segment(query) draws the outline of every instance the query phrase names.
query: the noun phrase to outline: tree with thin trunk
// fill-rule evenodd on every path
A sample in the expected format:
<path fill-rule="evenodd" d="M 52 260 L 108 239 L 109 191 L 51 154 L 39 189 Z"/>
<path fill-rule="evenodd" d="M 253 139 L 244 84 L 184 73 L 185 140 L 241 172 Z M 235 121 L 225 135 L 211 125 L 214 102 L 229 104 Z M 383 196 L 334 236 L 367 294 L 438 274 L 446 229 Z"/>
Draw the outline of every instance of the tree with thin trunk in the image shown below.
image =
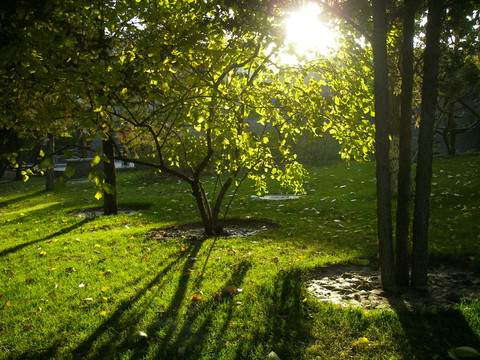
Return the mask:
<path fill-rule="evenodd" d="M 413 42 L 415 27 L 415 15 L 419 0 L 407 0 L 404 2 L 403 15 L 403 27 L 401 57 L 402 61 L 401 66 L 401 93 L 399 147 L 399 161 L 396 224 L 395 245 L 395 272 L 397 285 L 405 289 L 409 284 L 409 240 L 411 183 L 412 131 L 412 102 L 414 79 L 414 63 Z"/>
<path fill-rule="evenodd" d="M 443 0 L 429 0 L 428 5 L 428 13 L 426 35 L 426 44 L 424 52 L 421 116 L 418 143 L 418 156 L 415 183 L 416 187 L 413 232 L 412 272 L 411 279 L 412 287 L 418 290 L 425 291 L 427 287 L 428 241 L 429 211 L 431 187 L 433 152 L 435 116 L 437 106 L 438 90 L 438 81 L 440 50 L 439 42 L 443 19 L 445 11 Z"/>
<path fill-rule="evenodd" d="M 374 70 L 375 127 L 376 129 L 375 138 L 376 168 L 377 186 L 377 230 L 378 234 L 380 267 L 382 283 L 384 289 L 392 291 L 397 291 L 395 280 L 394 267 L 393 233 L 392 226 L 391 201 L 391 185 L 389 151 L 388 104 L 388 67 L 386 41 L 387 33 L 387 25 L 386 4 L 386 0 L 373 0 L 373 30 L 372 43 Z"/>

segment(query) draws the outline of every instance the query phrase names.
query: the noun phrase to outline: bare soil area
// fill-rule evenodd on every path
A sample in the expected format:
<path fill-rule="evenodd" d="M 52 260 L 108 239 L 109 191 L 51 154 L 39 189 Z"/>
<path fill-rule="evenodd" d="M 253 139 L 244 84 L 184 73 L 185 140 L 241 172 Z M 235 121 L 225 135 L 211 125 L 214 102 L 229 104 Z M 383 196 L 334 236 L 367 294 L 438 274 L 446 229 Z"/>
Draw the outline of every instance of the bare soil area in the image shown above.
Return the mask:
<path fill-rule="evenodd" d="M 278 223 L 266 219 L 242 218 L 236 218 L 232 219 L 227 219 L 223 221 L 223 227 L 225 234 L 221 237 L 244 237 L 254 235 L 266 231 L 275 229 L 279 227 Z M 191 223 L 152 229 L 147 234 L 147 238 L 155 240 L 168 240 L 174 238 L 178 238 L 189 241 L 203 240 L 207 238 L 204 232 L 203 225 L 199 222 Z"/>
<path fill-rule="evenodd" d="M 69 213 L 69 216 L 84 218 L 89 218 L 103 215 L 104 211 L 102 207 L 97 207 L 93 208 L 85 209 Z M 127 205 L 123 206 L 119 206 L 118 211 L 119 214 L 132 215 L 136 214 L 144 210 L 149 208 L 151 206 L 145 205 Z"/>
<path fill-rule="evenodd" d="M 308 290 L 321 301 L 331 302 L 341 306 L 358 306 L 364 309 L 387 308 L 425 308 L 429 307 L 448 308 L 452 307 L 463 299 L 468 302 L 480 298 L 480 279 L 478 274 L 453 265 L 448 265 L 431 267 L 428 277 L 429 290 L 428 294 L 417 292 L 410 290 L 400 295 L 384 292 L 381 285 L 379 270 L 371 266 L 365 266 L 354 264 L 334 265 L 321 268 L 313 272 L 307 284 Z"/>

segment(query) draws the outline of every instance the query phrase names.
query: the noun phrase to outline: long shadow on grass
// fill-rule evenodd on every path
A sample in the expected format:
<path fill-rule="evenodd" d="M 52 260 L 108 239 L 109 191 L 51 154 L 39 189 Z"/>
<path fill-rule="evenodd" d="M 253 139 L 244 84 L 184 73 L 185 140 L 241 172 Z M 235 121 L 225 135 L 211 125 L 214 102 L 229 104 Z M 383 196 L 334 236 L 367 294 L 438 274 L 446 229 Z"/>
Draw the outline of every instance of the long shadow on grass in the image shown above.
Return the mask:
<path fill-rule="evenodd" d="M 85 218 L 85 219 L 75 224 L 60 230 L 43 238 L 38 239 L 29 241 L 7 249 L 2 250 L 0 253 L 0 258 L 6 255 L 20 250 L 27 246 L 55 238 L 56 237 L 70 232 L 80 227 L 93 220 L 93 218 Z"/>
<path fill-rule="evenodd" d="M 448 358 L 448 351 L 451 347 L 468 346 L 480 349 L 480 339 L 472 330 L 461 312 L 456 309 L 437 309 L 433 308 L 424 310 L 413 310 L 402 308 L 397 309 L 398 316 L 406 337 L 408 345 L 406 356 L 415 354 L 415 359 L 444 359 Z"/>
<path fill-rule="evenodd" d="M 234 314 L 238 307 L 235 303 L 235 294 L 222 294 L 219 288 L 217 296 L 197 302 L 191 302 L 187 309 L 188 316 L 179 330 L 177 336 L 174 341 L 170 341 L 172 335 L 163 339 L 155 358 L 166 359 L 174 359 L 178 357 L 179 349 L 186 349 L 185 357 L 197 354 L 203 354 L 206 347 L 213 344 L 207 342 L 208 333 L 213 330 L 218 335 L 216 339 L 215 346 L 208 348 L 208 353 L 213 353 L 217 358 L 221 358 L 220 354 L 225 347 L 228 339 L 220 338 L 226 334 Z M 244 260 L 236 266 L 230 278 L 226 280 L 222 288 L 229 286 L 242 286 L 243 281 L 247 273 L 252 266 L 251 262 Z M 214 329 L 214 322 L 218 314 L 222 314 L 222 322 Z M 200 316 L 204 319 L 198 324 L 194 326 Z"/>
<path fill-rule="evenodd" d="M 46 193 L 46 191 L 44 190 L 39 190 L 35 192 L 30 194 L 26 194 L 12 199 L 0 202 L 0 208 L 3 207 L 4 207 L 20 202 L 24 200 L 36 197 Z"/>
<path fill-rule="evenodd" d="M 172 261 L 139 291 L 133 297 L 119 305 L 113 314 L 106 320 L 84 341 L 73 351 L 74 358 L 85 359 L 99 359 L 112 358 L 115 352 L 119 351 L 123 348 L 131 350 L 134 354 L 131 358 L 136 359 L 144 350 L 146 343 L 137 341 L 133 343 L 131 341 L 134 336 L 129 336 L 126 341 L 120 344 L 117 343 L 118 339 L 113 338 L 113 341 L 108 342 L 91 352 L 94 344 L 102 335 L 110 331 L 116 331 L 120 327 L 123 314 L 131 308 L 142 296 L 162 279 L 168 272 L 172 271 L 174 265 L 179 263 L 183 258 L 190 257 L 195 257 L 203 243 L 199 241 L 188 246 L 186 250 L 178 257 Z M 183 269 L 183 273 L 188 275 L 182 277 L 174 297 L 168 310 L 173 314 L 177 314 L 181 303 L 185 295 L 189 276 L 188 267 L 192 264 L 186 260 Z M 138 313 L 134 320 L 130 315 L 127 322 L 137 324 L 143 314 Z M 146 333 L 152 333 L 148 329 Z M 138 333 L 137 336 L 134 340 L 138 340 Z"/>
<path fill-rule="evenodd" d="M 313 322 L 308 313 L 308 304 L 303 301 L 305 297 L 302 288 L 302 271 L 298 269 L 292 269 L 291 271 L 281 272 L 272 287 L 267 287 L 263 290 L 265 294 L 264 298 L 270 300 L 266 307 L 266 314 L 257 314 L 264 322 L 257 322 L 255 328 L 248 329 L 249 335 L 244 341 L 241 341 L 236 351 L 235 359 L 249 359 L 256 350 L 265 348 L 269 351 L 274 351 L 282 359 L 291 359 L 302 358 L 304 350 L 311 335 Z"/>

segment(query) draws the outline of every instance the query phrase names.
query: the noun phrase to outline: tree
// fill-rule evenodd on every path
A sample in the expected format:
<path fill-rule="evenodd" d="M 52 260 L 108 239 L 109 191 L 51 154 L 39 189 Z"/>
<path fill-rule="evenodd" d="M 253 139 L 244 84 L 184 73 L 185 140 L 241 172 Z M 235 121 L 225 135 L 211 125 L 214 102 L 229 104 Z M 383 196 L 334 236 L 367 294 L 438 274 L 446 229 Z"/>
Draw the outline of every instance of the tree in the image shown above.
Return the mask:
<path fill-rule="evenodd" d="M 374 67 L 375 119 L 376 130 L 375 141 L 377 188 L 377 226 L 379 245 L 379 254 L 382 285 L 387 290 L 396 291 L 394 268 L 393 237 L 391 207 L 391 184 L 389 154 L 388 104 L 388 68 L 386 43 L 387 31 L 386 0 L 373 0 L 373 22 L 374 26 L 373 30 L 372 43 Z"/>
<path fill-rule="evenodd" d="M 421 116 L 418 145 L 419 151 L 416 174 L 416 184 L 415 205 L 413 227 L 412 280 L 412 287 L 423 291 L 427 289 L 428 236 L 429 210 L 431 187 L 434 131 L 435 116 L 438 94 L 438 80 L 440 49 L 439 42 L 445 8 L 442 0 L 429 0 L 428 5 L 428 14 L 426 36 L 426 44 L 424 54 L 424 65 L 422 91 Z"/>
<path fill-rule="evenodd" d="M 415 14 L 420 1 L 416 0 L 407 0 L 404 2 L 403 15 L 403 23 L 401 56 L 402 60 L 401 67 L 401 94 L 399 146 L 399 160 L 398 183 L 395 244 L 395 272 L 397 285 L 403 288 L 408 287 L 409 283 L 409 240 L 410 210 L 412 158 L 412 103 L 414 80 L 414 59 L 413 44 L 415 25 Z"/>

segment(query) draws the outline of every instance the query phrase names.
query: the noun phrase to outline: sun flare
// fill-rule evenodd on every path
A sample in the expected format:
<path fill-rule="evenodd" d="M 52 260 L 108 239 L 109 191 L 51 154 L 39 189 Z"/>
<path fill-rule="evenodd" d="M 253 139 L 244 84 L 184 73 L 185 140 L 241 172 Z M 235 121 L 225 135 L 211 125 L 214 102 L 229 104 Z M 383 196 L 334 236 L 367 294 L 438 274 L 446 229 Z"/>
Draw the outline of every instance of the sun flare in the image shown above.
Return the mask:
<path fill-rule="evenodd" d="M 286 35 L 286 45 L 295 51 L 299 55 L 311 58 L 318 54 L 325 55 L 335 47 L 336 35 L 334 31 L 326 26 L 322 21 L 320 7 L 316 4 L 312 3 L 308 3 L 301 8 L 291 13 L 285 21 Z"/>

